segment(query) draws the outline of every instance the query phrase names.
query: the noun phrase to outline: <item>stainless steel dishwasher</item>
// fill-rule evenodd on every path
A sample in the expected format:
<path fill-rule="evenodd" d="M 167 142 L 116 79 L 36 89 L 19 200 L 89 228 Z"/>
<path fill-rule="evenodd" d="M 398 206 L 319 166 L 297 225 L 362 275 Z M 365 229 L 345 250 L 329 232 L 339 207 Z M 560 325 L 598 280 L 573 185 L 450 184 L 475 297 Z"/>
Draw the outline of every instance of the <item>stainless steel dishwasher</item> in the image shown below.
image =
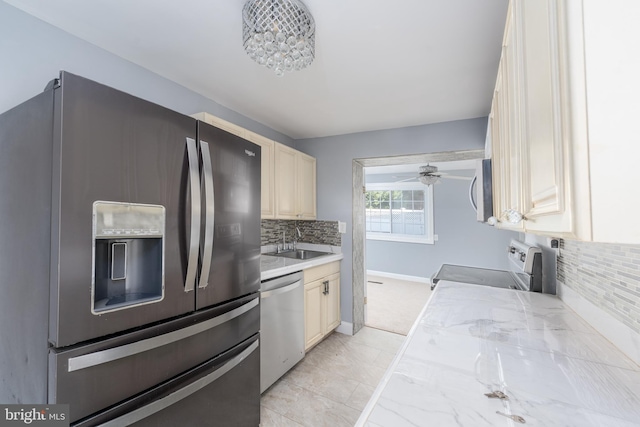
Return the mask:
<path fill-rule="evenodd" d="M 267 280 L 261 282 L 261 337 L 260 350 L 261 362 L 260 389 L 262 393 L 304 357 L 304 288 L 302 271 Z"/>

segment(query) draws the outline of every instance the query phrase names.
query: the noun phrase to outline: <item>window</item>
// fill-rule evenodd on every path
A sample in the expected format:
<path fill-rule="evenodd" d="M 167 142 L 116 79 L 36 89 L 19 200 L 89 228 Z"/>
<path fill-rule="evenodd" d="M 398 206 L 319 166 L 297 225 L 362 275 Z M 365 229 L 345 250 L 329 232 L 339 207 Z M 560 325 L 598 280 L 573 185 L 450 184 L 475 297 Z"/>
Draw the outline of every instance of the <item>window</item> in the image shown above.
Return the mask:
<path fill-rule="evenodd" d="M 389 183 L 387 184 L 367 184 L 366 189 L 365 211 L 366 223 L 366 239 L 433 244 L 433 188 L 419 183 Z"/>

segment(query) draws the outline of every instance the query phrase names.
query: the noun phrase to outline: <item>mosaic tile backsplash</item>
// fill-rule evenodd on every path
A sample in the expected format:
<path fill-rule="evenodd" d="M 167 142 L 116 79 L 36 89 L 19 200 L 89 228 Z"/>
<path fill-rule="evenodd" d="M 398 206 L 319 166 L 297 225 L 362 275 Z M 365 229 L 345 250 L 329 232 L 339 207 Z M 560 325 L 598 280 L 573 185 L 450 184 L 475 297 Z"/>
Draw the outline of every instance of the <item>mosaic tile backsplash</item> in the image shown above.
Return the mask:
<path fill-rule="evenodd" d="M 261 245 L 263 246 L 282 243 L 283 235 L 283 231 L 286 235 L 287 244 L 295 240 L 300 243 L 321 244 L 341 247 L 341 235 L 338 230 L 338 221 L 307 221 L 285 220 L 261 220 Z M 296 227 L 298 227 L 301 233 L 301 237 L 297 238 Z"/>
<path fill-rule="evenodd" d="M 604 311 L 629 327 L 635 332 L 640 333 L 640 245 L 628 245 L 580 242 L 568 240 L 561 240 L 557 268 L 557 274 L 558 280 Z"/>

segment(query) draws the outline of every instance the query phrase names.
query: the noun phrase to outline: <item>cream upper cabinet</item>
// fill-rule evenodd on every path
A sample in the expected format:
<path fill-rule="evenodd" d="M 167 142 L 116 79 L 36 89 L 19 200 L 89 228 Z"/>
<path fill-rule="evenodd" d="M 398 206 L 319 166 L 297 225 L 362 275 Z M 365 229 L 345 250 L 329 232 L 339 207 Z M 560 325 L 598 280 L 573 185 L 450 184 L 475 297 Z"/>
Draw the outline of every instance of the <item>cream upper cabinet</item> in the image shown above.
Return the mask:
<path fill-rule="evenodd" d="M 521 95 L 518 90 L 519 76 L 518 71 L 519 59 L 517 55 L 517 37 L 512 25 L 514 8 L 512 3 L 509 8 L 501 56 L 489 120 L 492 138 L 492 159 L 494 194 L 494 211 L 501 220 L 499 227 L 516 231 L 523 231 L 524 225 L 522 221 L 511 222 L 506 220 L 507 212 L 522 212 L 524 208 L 524 202 L 522 190 L 522 160 L 520 104 Z"/>
<path fill-rule="evenodd" d="M 571 189 L 565 181 L 565 173 L 570 166 L 565 164 L 565 160 L 569 155 L 569 136 L 564 127 L 563 107 L 566 103 L 566 80 L 562 78 L 561 62 L 565 50 L 563 46 L 564 35 L 562 2 L 551 0 L 539 0 L 533 1 L 521 0 L 514 2 L 516 23 L 515 28 L 522 42 L 521 49 L 522 69 L 520 74 L 521 78 L 522 100 L 520 104 L 522 111 L 522 146 L 524 159 L 523 190 L 525 221 L 525 228 L 531 232 L 561 233 L 571 231 L 572 208 L 570 203 Z"/>
<path fill-rule="evenodd" d="M 287 146 L 278 143 L 275 148 L 275 162 L 277 166 L 275 173 L 276 218 L 287 219 L 296 219 L 298 214 L 296 196 L 297 198 L 297 151 Z"/>
<path fill-rule="evenodd" d="M 275 151 L 275 162 L 276 166 L 275 177 L 275 192 L 276 218 L 285 219 L 316 219 L 316 159 L 282 144 L 276 144 Z"/>
<path fill-rule="evenodd" d="M 298 214 L 300 219 L 316 219 L 316 158 L 299 152 L 297 159 L 297 176 L 298 190 L 297 188 Z"/>
<path fill-rule="evenodd" d="M 640 181 L 640 168 L 636 165 L 640 150 L 637 114 L 640 109 L 640 63 L 632 53 L 639 36 L 640 3 L 629 0 L 602 2 L 595 0 L 512 0 L 510 4 L 500 65 L 490 119 L 494 173 L 494 210 L 499 227 L 588 241 L 640 243 L 640 227 L 635 226 L 635 214 L 640 208 L 640 199 L 631 195 L 628 190 Z"/>
<path fill-rule="evenodd" d="M 245 138 L 261 147 L 261 218 L 266 219 L 271 219 L 275 218 L 275 193 L 274 189 L 275 183 L 275 141 L 269 139 L 250 131 L 246 131 Z"/>
<path fill-rule="evenodd" d="M 586 240 L 640 244 L 640 228 L 637 224 L 637 217 L 640 210 L 640 199 L 637 195 L 640 178 L 640 127 L 638 117 L 640 110 L 640 63 L 637 45 L 640 38 L 640 2 L 633 0 L 614 0 L 605 2 L 594 0 L 565 0 L 567 31 L 568 35 L 567 70 L 569 85 L 568 109 L 570 113 L 568 127 L 571 134 L 571 184 L 576 195 L 575 206 L 576 233 Z"/>
<path fill-rule="evenodd" d="M 205 112 L 201 112 L 191 116 L 197 119 L 253 142 L 261 147 L 261 219 L 295 219 L 312 220 L 316 219 L 316 159 L 306 154 L 255 133 Z"/>

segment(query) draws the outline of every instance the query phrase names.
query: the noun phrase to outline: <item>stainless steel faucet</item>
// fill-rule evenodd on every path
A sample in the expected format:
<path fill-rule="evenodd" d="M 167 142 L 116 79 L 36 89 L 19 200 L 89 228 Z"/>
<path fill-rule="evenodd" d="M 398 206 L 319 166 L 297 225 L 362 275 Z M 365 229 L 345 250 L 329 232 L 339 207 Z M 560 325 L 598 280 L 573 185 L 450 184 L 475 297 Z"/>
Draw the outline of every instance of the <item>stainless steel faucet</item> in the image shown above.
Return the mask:
<path fill-rule="evenodd" d="M 296 249 L 297 243 L 297 239 L 302 237 L 301 234 L 300 229 L 297 227 L 295 227 L 297 237 L 295 236 L 294 235 L 293 248 L 294 252 Z"/>

